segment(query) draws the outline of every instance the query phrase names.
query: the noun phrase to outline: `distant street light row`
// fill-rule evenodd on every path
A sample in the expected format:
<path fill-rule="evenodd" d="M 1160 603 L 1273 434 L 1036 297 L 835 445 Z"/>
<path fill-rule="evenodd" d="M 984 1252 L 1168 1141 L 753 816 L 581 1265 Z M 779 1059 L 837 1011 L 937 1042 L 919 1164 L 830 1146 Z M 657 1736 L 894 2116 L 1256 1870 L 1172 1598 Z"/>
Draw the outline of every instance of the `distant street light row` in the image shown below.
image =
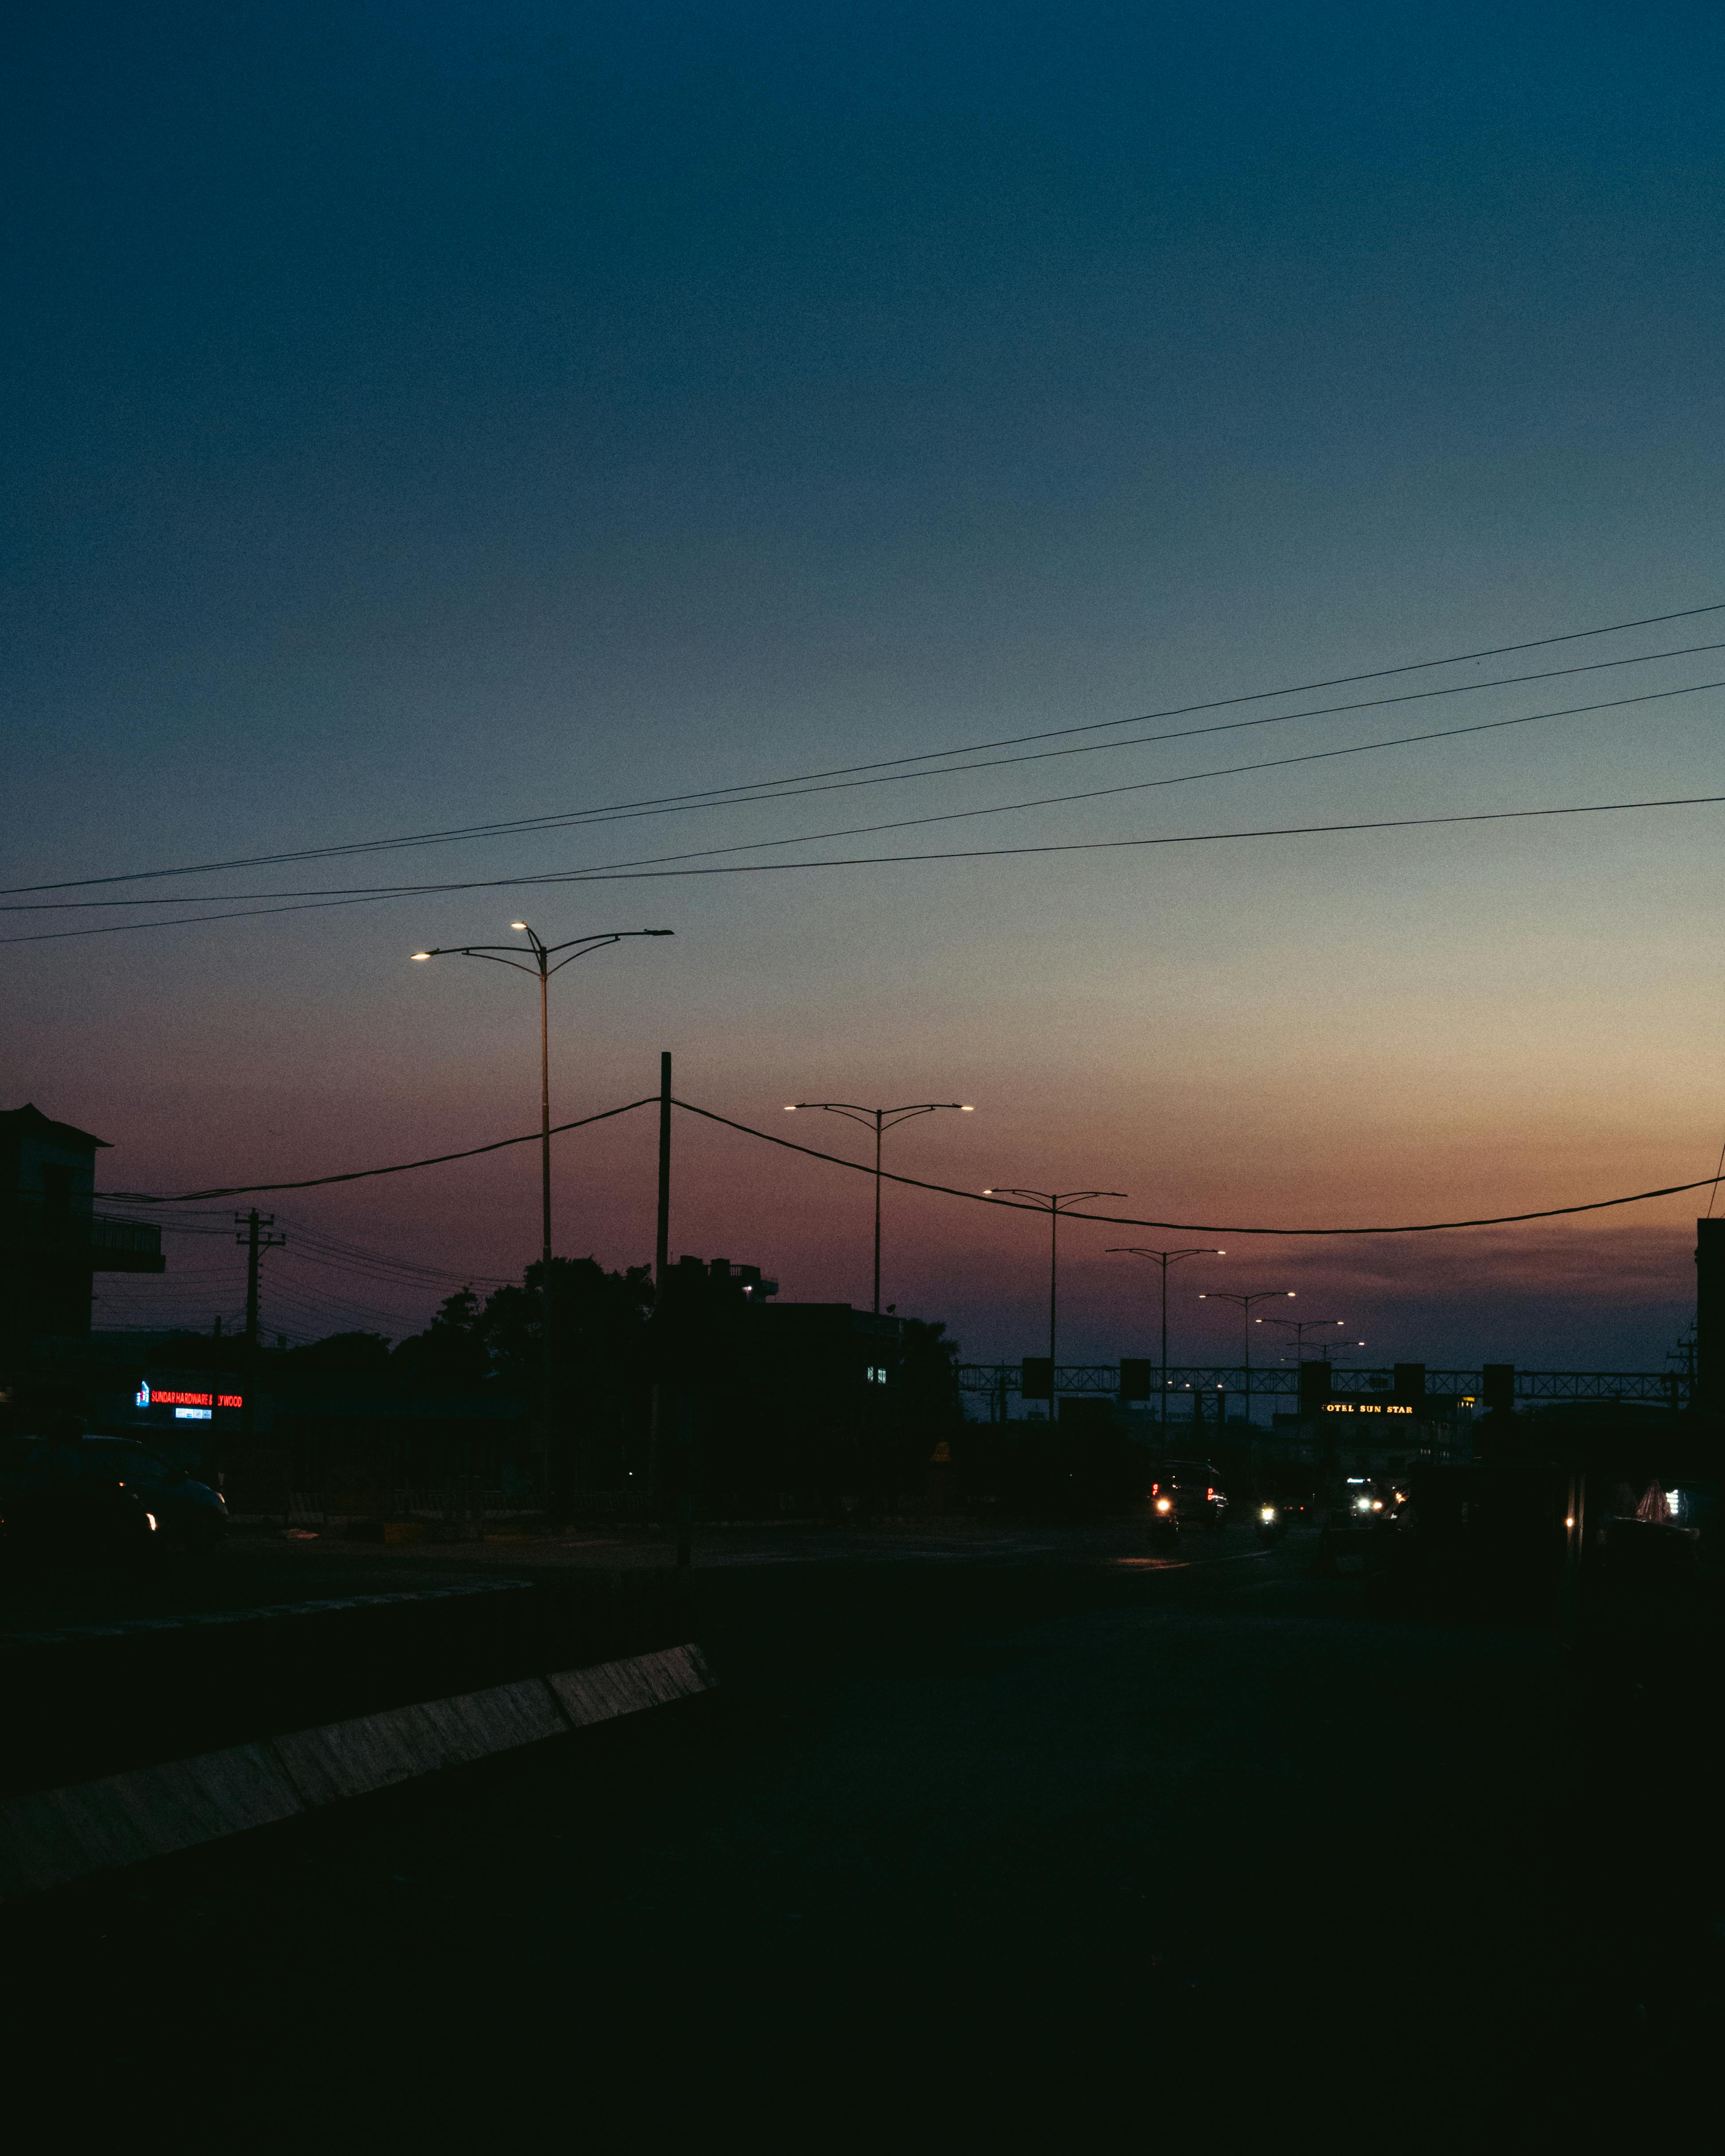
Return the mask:
<path fill-rule="evenodd" d="M 670 937 L 675 932 L 661 928 L 595 932 L 548 946 L 524 920 L 509 925 L 526 939 L 526 945 L 434 947 L 410 954 L 417 963 L 449 955 L 484 958 L 538 977 L 541 1008 L 541 1085 L 542 1245 L 547 1296 L 551 1291 L 552 1222 L 549 1085 L 548 986 L 551 977 L 575 959 L 629 938 Z M 882 1143 L 886 1132 L 910 1119 L 943 1111 L 974 1113 L 974 1104 L 931 1101 L 870 1107 L 840 1101 L 786 1103 L 786 1113 L 813 1109 L 839 1115 L 872 1128 L 875 1137 L 872 1321 L 877 1333 L 880 1312 Z M 1049 1212 L 1050 1219 L 1049 1360 L 1055 1364 L 1058 1335 L 1058 1225 L 1063 1209 L 1099 1198 L 1125 1198 L 1126 1192 L 1096 1189 L 1054 1192 L 992 1185 L 981 1194 L 1023 1199 Z M 1345 1325 L 1343 1320 L 1251 1319 L 1251 1305 L 1266 1299 L 1294 1298 L 1296 1291 L 1203 1291 L 1199 1297 L 1234 1303 L 1242 1310 L 1245 1339 L 1245 1408 L 1250 1419 L 1250 1322 L 1282 1324 L 1294 1330 L 1297 1358 L 1303 1353 L 1304 1332 L 1318 1326 Z M 1168 1351 L 1168 1272 L 1170 1265 L 1197 1255 L 1226 1255 L 1225 1250 L 1201 1247 L 1163 1250 L 1137 1246 L 1114 1246 L 1111 1254 L 1132 1255 L 1157 1262 L 1160 1270 L 1160 1366 L 1163 1375 L 1162 1419 L 1166 1422 Z M 550 1429 L 551 1326 L 543 1324 L 547 1430 Z"/>

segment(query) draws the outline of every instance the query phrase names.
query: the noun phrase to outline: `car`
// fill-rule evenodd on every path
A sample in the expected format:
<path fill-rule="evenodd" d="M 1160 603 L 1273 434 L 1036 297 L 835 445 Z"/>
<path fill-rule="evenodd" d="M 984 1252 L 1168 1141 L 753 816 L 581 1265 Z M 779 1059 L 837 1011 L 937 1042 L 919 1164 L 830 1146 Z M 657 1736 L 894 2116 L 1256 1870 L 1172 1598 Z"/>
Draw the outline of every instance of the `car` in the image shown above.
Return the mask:
<path fill-rule="evenodd" d="M 1356 1475 L 1348 1476 L 1337 1489 L 1324 1511 L 1316 1565 L 1321 1574 L 1363 1573 L 1373 1568 L 1385 1547 L 1381 1538 L 1395 1523 L 1405 1486 Z"/>
<path fill-rule="evenodd" d="M 1151 1483 L 1149 1498 L 1152 1531 L 1160 1541 L 1174 1542 L 1183 1525 L 1201 1525 L 1208 1531 L 1218 1531 L 1224 1525 L 1230 1504 L 1221 1475 L 1213 1465 L 1189 1460 L 1168 1460 L 1158 1467 Z"/>
<path fill-rule="evenodd" d="M 1347 1477 L 1330 1508 L 1328 1524 L 1337 1528 L 1372 1527 L 1381 1523 L 1386 1515 L 1394 1516 L 1399 1492 L 1389 1484 L 1358 1475 Z"/>
<path fill-rule="evenodd" d="M 0 1536 L 9 1552 L 47 1553 L 75 1550 L 100 1556 L 141 1554 L 152 1548 L 173 1543 L 203 1553 L 213 1548 L 226 1532 L 226 1507 L 221 1495 L 152 1449 L 131 1437 L 96 1435 L 21 1436 L 0 1440 Z"/>

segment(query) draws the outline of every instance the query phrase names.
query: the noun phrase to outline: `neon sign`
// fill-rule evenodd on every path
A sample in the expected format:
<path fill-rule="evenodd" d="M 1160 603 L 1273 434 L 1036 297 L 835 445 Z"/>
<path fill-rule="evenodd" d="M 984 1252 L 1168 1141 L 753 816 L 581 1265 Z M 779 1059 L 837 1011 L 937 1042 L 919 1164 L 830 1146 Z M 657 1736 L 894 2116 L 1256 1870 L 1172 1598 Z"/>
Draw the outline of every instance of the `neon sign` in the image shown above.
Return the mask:
<path fill-rule="evenodd" d="M 177 1409 L 241 1409 L 244 1404 L 243 1395 L 152 1388 L 146 1379 L 141 1383 L 135 1396 L 135 1404 L 140 1407 L 172 1406 Z"/>
<path fill-rule="evenodd" d="M 1325 1403 L 1324 1411 L 1328 1414 L 1364 1414 L 1414 1415 L 1414 1410 L 1411 1405 L 1397 1404 L 1362 1401 L 1332 1401 Z"/>

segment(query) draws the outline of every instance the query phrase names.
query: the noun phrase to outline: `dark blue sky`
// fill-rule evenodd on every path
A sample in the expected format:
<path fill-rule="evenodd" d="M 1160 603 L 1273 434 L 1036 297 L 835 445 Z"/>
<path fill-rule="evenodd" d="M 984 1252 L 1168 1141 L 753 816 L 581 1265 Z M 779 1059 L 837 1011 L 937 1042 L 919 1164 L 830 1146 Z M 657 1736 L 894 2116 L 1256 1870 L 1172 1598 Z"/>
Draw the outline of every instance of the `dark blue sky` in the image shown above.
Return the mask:
<path fill-rule="evenodd" d="M 1722 19 L 1703 7 L 567 8 L 60 7 L 15 29 L 6 122 L 8 521 L 0 699 L 8 742 L 8 884 L 261 851 L 656 792 L 1080 721 L 1703 603 L 1722 596 Z M 959 1179 L 1114 1183 L 1197 1212 L 1520 1202 L 1707 1172 L 1718 1137 L 1716 811 L 1660 825 L 1091 867 L 925 869 L 892 876 L 620 888 L 630 917 L 673 919 L 680 942 L 599 978 L 564 1050 L 570 1111 L 617 1096 L 669 1042 L 733 1110 L 834 1090 L 988 1096 L 997 1121 L 986 1163 L 927 1155 Z M 12 1032 L 0 1086 L 121 1141 L 130 1183 L 322 1167 L 326 1152 L 493 1136 L 532 1107 L 489 984 L 403 974 L 405 949 L 490 933 L 516 903 L 488 895 L 0 950 Z M 999 840 L 1720 790 L 1717 695 L 1549 731 L 984 827 Z M 803 1201 L 742 1219 L 716 1168 L 688 1243 L 746 1242 L 799 1294 L 857 1289 Z M 980 1335 L 1034 1278 L 930 1224 L 906 1293 Z M 583 840 L 495 841 L 422 857 L 429 873 L 496 874 L 668 849 L 680 835 L 649 824 Z M 569 1163 L 569 1197 L 608 1263 L 644 1249 L 631 1167 Z M 1658 1240 L 1623 1353 L 1656 1351 L 1687 1283 Z M 459 1267 L 475 1214 L 407 1197 L 373 1234 L 423 1238 Z M 685 839 L 714 844 L 864 819 L 802 808 Z M 1015 797 L 954 783 L 904 813 Z M 516 1262 L 506 1181 L 486 1255 Z M 1725 675 L 1717 657 L 1658 674 L 1659 685 Z M 1377 713 L 1322 744 L 1402 729 Z M 547 900 L 548 931 L 595 916 Z"/>

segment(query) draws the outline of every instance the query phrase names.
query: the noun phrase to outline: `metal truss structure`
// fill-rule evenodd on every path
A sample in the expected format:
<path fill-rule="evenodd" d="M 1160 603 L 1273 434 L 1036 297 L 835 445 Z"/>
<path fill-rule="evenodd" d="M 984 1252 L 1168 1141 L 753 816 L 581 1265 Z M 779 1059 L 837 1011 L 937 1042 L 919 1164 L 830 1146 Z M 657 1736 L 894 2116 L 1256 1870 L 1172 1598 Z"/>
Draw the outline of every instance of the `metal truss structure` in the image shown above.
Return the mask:
<path fill-rule="evenodd" d="M 1687 1400 L 1690 1380 L 1683 1372 L 1593 1372 L 1517 1369 L 1513 1373 L 1517 1402 L 1583 1399 L 1643 1402 L 1679 1407 Z M 1166 1389 L 1173 1399 L 1196 1391 L 1244 1394 L 1249 1375 L 1242 1365 L 1168 1367 Z M 958 1365 L 959 1388 L 966 1394 L 1003 1400 L 1021 1390 L 1019 1363 Z M 1114 1395 L 1119 1392 L 1119 1366 L 1106 1365 L 1062 1365 L 1056 1369 L 1055 1391 L 1061 1396 Z M 1393 1370 L 1336 1367 L 1332 1373 L 1330 1397 L 1382 1397 L 1394 1387 Z M 1480 1401 L 1484 1379 L 1481 1369 L 1425 1369 L 1427 1399 Z M 1255 1367 L 1250 1372 L 1250 1389 L 1254 1397 L 1298 1397 L 1298 1365 Z"/>

